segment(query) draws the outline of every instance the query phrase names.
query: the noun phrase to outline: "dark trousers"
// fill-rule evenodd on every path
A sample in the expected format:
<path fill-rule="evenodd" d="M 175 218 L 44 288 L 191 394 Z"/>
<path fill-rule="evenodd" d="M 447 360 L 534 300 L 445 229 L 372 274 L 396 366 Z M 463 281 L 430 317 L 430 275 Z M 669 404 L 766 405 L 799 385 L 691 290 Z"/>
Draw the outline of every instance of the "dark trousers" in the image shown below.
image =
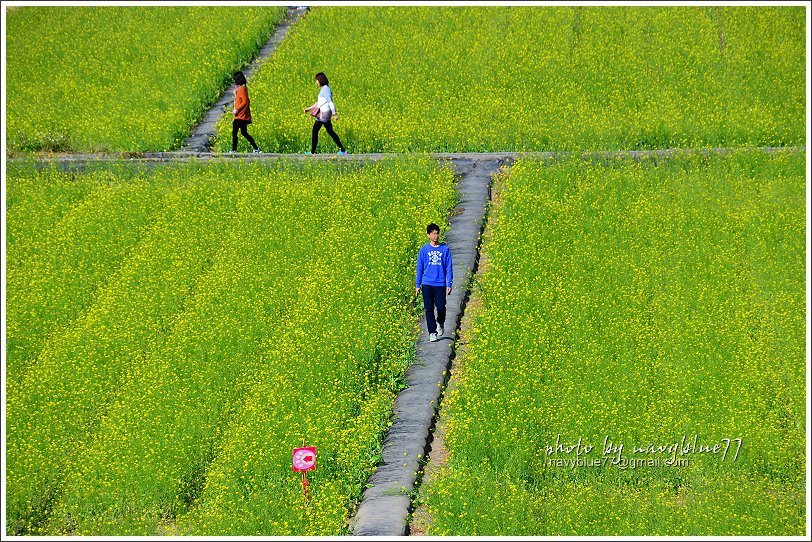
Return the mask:
<path fill-rule="evenodd" d="M 254 150 L 258 148 L 253 138 L 248 134 L 247 129 L 248 121 L 238 119 L 234 119 L 232 126 L 232 151 L 236 151 L 237 147 L 238 137 L 238 130 L 245 137 Z"/>
<path fill-rule="evenodd" d="M 312 130 L 311 153 L 315 154 L 318 142 L 318 133 L 322 126 L 326 127 L 327 132 L 332 138 L 341 151 L 345 151 L 345 149 L 341 142 L 339 137 L 333 129 L 331 121 L 323 122 L 316 120 Z"/>
<path fill-rule="evenodd" d="M 437 323 L 444 326 L 446 314 L 446 286 L 441 286 L 421 285 L 422 296 L 426 315 L 427 326 L 429 334 L 437 332 Z M 437 315 L 435 320 L 434 310 L 435 306 L 437 310 Z"/>

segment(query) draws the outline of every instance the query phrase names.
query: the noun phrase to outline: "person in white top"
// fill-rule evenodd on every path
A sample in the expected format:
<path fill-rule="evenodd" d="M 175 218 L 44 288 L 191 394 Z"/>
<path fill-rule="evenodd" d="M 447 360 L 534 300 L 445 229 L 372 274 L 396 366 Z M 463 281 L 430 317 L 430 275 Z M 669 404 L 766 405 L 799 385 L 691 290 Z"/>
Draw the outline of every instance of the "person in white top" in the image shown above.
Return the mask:
<path fill-rule="evenodd" d="M 309 113 L 315 117 L 315 122 L 312 131 L 311 150 L 308 154 L 315 154 L 318 142 L 318 134 L 322 126 L 326 127 L 327 132 L 339 148 L 338 154 L 343 155 L 347 153 L 339 137 L 333 129 L 331 120 L 334 116 L 338 120 L 338 115 L 332 97 L 332 92 L 327 78 L 323 72 L 316 73 L 315 79 L 320 87 L 320 91 L 316 103 L 304 109 L 305 113 Z"/>

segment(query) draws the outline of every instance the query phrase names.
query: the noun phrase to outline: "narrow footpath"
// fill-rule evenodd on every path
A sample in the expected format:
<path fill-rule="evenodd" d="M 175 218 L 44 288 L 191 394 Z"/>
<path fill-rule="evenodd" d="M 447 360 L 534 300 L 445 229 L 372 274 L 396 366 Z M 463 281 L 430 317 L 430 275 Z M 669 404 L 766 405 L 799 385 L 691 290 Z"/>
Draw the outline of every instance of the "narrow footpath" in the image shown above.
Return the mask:
<path fill-rule="evenodd" d="M 56 163 L 63 166 L 72 166 L 71 169 L 80 169 L 89 163 L 114 162 L 145 163 L 149 164 L 221 161 L 270 161 L 274 160 L 329 161 L 375 161 L 413 155 L 427 155 L 440 160 L 450 160 L 454 163 L 464 164 L 470 161 L 485 163 L 497 160 L 507 160 L 512 161 L 524 158 L 552 160 L 579 157 L 586 160 L 616 158 L 627 158 L 638 160 L 653 157 L 663 158 L 700 153 L 705 156 L 728 154 L 734 152 L 763 152 L 770 153 L 793 152 L 805 152 L 806 147 L 798 146 L 789 147 L 742 147 L 694 149 L 690 148 L 680 148 L 645 150 L 580 151 L 523 151 L 442 153 L 438 152 L 424 153 L 364 153 L 344 155 L 340 156 L 330 153 L 312 155 L 276 153 L 237 153 L 231 154 L 203 151 L 134 152 L 114 153 L 7 153 L 7 162 L 21 162 Z"/>
<path fill-rule="evenodd" d="M 211 141 L 215 134 L 215 127 L 220 118 L 230 110 L 234 99 L 229 86 L 222 91 L 219 98 L 206 114 L 200 124 L 194 127 L 183 146 L 181 151 L 194 152 L 205 152 L 210 149 Z M 249 81 L 259 67 L 275 50 L 293 24 L 307 13 L 305 10 L 300 10 L 294 7 L 288 7 L 286 15 L 278 24 L 275 31 L 271 37 L 261 49 L 256 58 L 242 71 Z"/>
<path fill-rule="evenodd" d="M 446 376 L 453 358 L 456 335 L 468 297 L 469 278 L 475 273 L 478 260 L 479 242 L 489 199 L 491 176 L 499 171 L 500 167 L 513 161 L 509 158 L 486 159 L 455 159 L 452 164 L 458 179 L 459 204 L 453 211 L 450 226 L 444 236 L 453 256 L 454 287 L 447 301 L 446 334 L 433 344 L 427 340 L 425 316 L 421 322 L 421 334 L 417 344 L 417 362 L 407 370 L 405 377 L 408 387 L 398 394 L 394 403 L 393 423 L 383 442 L 382 463 L 368 481 L 369 487 L 365 492 L 356 515 L 351 521 L 350 527 L 354 535 L 389 536 L 407 535 L 408 531 L 407 519 L 411 508 L 410 494 L 415 487 L 416 473 L 420 470 L 422 461 L 431 448 L 431 433 Z"/>

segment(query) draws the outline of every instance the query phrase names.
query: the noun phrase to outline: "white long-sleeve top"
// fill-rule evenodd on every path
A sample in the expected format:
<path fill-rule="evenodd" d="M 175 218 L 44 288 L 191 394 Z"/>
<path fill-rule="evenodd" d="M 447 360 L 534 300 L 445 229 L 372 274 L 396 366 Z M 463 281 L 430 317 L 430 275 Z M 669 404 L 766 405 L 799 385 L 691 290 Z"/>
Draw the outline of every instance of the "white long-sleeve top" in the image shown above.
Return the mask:
<path fill-rule="evenodd" d="M 332 116 L 336 114 L 336 110 L 335 105 L 332 99 L 332 92 L 329 85 L 324 85 L 320 90 L 317 101 L 317 105 L 319 108 L 319 121 L 326 122 L 330 120 Z"/>

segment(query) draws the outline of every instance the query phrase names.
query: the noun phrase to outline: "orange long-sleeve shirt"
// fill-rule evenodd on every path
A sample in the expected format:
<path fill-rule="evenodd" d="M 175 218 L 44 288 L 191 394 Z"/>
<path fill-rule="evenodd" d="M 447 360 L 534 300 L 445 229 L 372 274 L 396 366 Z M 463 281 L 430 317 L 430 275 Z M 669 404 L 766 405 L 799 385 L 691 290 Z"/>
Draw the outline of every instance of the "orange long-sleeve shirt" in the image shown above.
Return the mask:
<path fill-rule="evenodd" d="M 234 108 L 237 112 L 233 118 L 246 121 L 251 121 L 250 102 L 246 86 L 242 85 L 237 88 L 235 95 L 235 103 Z"/>

